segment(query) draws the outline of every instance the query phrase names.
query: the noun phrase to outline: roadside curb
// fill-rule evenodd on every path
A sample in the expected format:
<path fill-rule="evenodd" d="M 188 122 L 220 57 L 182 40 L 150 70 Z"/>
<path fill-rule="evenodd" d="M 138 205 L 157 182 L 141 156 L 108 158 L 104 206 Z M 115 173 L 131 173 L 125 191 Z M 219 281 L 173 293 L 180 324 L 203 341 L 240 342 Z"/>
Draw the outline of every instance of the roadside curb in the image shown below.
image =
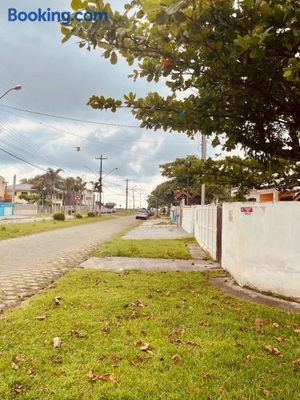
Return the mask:
<path fill-rule="evenodd" d="M 291 311 L 300 313 L 300 303 L 295 302 L 263 294 L 250 289 L 245 288 L 238 286 L 232 278 L 226 277 L 220 277 L 218 278 L 210 278 L 209 281 L 214 287 L 226 294 L 232 297 L 260 304 L 264 304 L 273 307 L 285 310 L 286 311 Z"/>

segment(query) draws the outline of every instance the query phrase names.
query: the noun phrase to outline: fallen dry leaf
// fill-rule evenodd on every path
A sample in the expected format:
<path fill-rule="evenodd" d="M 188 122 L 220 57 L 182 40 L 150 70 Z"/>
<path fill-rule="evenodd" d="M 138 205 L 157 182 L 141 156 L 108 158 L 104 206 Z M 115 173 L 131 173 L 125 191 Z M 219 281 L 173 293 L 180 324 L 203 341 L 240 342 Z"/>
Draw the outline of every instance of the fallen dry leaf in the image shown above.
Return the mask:
<path fill-rule="evenodd" d="M 140 347 L 140 350 L 149 354 L 153 354 L 152 349 L 150 345 L 151 344 L 147 344 L 147 343 L 143 345 Z"/>
<path fill-rule="evenodd" d="M 15 370 L 18 370 L 20 368 L 18 364 L 16 364 L 13 360 L 11 363 L 11 368 Z"/>
<path fill-rule="evenodd" d="M 254 356 L 252 355 L 248 355 L 245 357 L 245 361 L 248 362 L 252 361 L 254 358 Z"/>
<path fill-rule="evenodd" d="M 300 366 L 300 359 L 297 359 L 293 361 L 293 365 Z"/>
<path fill-rule="evenodd" d="M 83 331 L 73 330 L 71 332 L 72 336 L 78 337 L 79 338 L 83 338 L 87 336 L 87 333 Z"/>
<path fill-rule="evenodd" d="M 260 326 L 264 325 L 268 323 L 268 321 L 263 319 L 257 318 L 256 320 L 255 318 L 254 325 L 259 326 Z"/>
<path fill-rule="evenodd" d="M 26 356 L 24 354 L 20 354 L 14 357 L 15 361 L 25 361 L 26 360 Z"/>
<path fill-rule="evenodd" d="M 117 362 L 122 360 L 123 358 L 115 354 L 113 354 L 112 356 L 111 354 L 111 359 L 113 363 L 117 363 Z"/>
<path fill-rule="evenodd" d="M 196 346 L 194 347 L 198 346 L 198 343 L 194 342 L 190 340 L 185 341 L 185 343 L 192 346 Z"/>
<path fill-rule="evenodd" d="M 16 384 L 12 386 L 12 390 L 17 394 L 25 393 L 27 390 L 28 389 L 24 386 L 20 384 Z"/>
<path fill-rule="evenodd" d="M 172 343 L 179 345 L 190 345 L 195 347 L 199 345 L 197 343 L 190 340 L 184 340 L 179 338 L 175 338 L 169 337 L 169 342 Z"/>
<path fill-rule="evenodd" d="M 247 332 L 248 330 L 249 329 L 245 326 L 242 326 L 238 329 L 242 332 Z"/>
<path fill-rule="evenodd" d="M 103 381 L 116 383 L 117 382 L 119 381 L 119 377 L 118 379 L 117 375 L 113 374 L 105 373 L 106 374 L 99 375 L 98 379 Z"/>
<path fill-rule="evenodd" d="M 300 334 L 300 329 L 294 329 L 294 332 L 298 334 L 299 336 Z"/>
<path fill-rule="evenodd" d="M 101 329 L 102 334 L 105 336 L 109 333 L 111 329 L 109 323 L 104 324 L 106 325 Z"/>
<path fill-rule="evenodd" d="M 275 328 L 278 328 L 280 325 L 278 323 L 274 323 L 271 325 Z"/>
<path fill-rule="evenodd" d="M 36 315 L 35 320 L 42 321 L 46 319 L 46 316 L 37 316 Z"/>
<path fill-rule="evenodd" d="M 33 367 L 29 367 L 31 368 L 28 368 L 26 372 L 27 374 L 28 375 L 32 377 L 34 376 L 35 372 L 34 368 Z"/>
<path fill-rule="evenodd" d="M 97 381 L 98 379 L 98 375 L 94 373 L 91 371 L 89 371 L 87 375 L 88 379 L 93 382 Z"/>
<path fill-rule="evenodd" d="M 131 303 L 131 305 L 138 307 L 140 307 L 144 308 L 146 306 L 141 302 L 143 301 L 137 300 Z"/>
<path fill-rule="evenodd" d="M 54 301 L 55 305 L 60 305 L 61 303 L 61 298 L 62 297 L 58 296 L 54 298 Z"/>
<path fill-rule="evenodd" d="M 275 355 L 281 355 L 281 353 L 277 348 L 270 345 L 264 345 L 264 348 L 272 354 Z"/>
<path fill-rule="evenodd" d="M 176 354 L 171 357 L 173 358 L 171 358 L 174 363 L 180 363 L 182 360 L 181 356 L 178 354 Z"/>
<path fill-rule="evenodd" d="M 276 337 L 276 340 L 280 343 L 284 342 L 286 339 L 286 337 L 284 336 L 280 336 Z"/>
<path fill-rule="evenodd" d="M 270 390 L 266 389 L 263 389 L 262 393 L 263 393 L 265 397 L 269 397 L 271 393 Z"/>
<path fill-rule="evenodd" d="M 224 386 L 220 386 L 218 389 L 219 393 L 223 394 L 225 391 L 225 390 Z"/>
<path fill-rule="evenodd" d="M 137 367 L 135 366 L 139 366 L 141 365 L 150 363 L 152 361 L 150 357 L 146 358 L 138 357 L 134 359 L 129 361 L 129 362 L 131 365 Z"/>
<path fill-rule="evenodd" d="M 54 337 L 52 341 L 53 345 L 54 348 L 58 348 L 61 347 L 62 342 L 60 338 L 58 337 Z"/>
<path fill-rule="evenodd" d="M 204 380 L 208 379 L 209 376 L 210 378 L 210 374 L 208 373 L 203 373 L 200 375 L 200 379 Z"/>

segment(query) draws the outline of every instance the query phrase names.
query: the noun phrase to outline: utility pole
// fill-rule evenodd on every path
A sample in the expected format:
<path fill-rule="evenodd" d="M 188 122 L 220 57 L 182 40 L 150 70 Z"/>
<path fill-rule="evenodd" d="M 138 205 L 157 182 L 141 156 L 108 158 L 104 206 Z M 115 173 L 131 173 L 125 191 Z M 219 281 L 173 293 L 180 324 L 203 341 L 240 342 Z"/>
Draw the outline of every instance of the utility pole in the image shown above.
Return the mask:
<path fill-rule="evenodd" d="M 207 139 L 204 133 L 200 136 L 202 137 L 201 150 L 202 148 L 201 155 L 201 159 L 204 161 L 208 160 L 207 159 Z M 205 184 L 202 184 L 201 187 L 201 205 L 205 205 L 205 194 L 206 196 Z"/>
<path fill-rule="evenodd" d="M 99 160 L 100 165 L 99 168 L 99 211 L 101 216 L 101 209 L 102 197 L 103 187 L 102 183 L 103 167 L 103 161 L 108 159 L 102 156 L 104 155 L 99 156 L 101 157 L 95 157 L 96 160 Z"/>
<path fill-rule="evenodd" d="M 129 179 L 127 179 L 125 180 L 126 184 L 126 210 L 128 210 L 128 200 L 129 190 L 128 186 L 129 182 Z"/>
<path fill-rule="evenodd" d="M 13 186 L 12 201 L 12 210 L 14 216 L 15 214 L 15 199 L 16 183 L 16 175 L 14 175 L 13 180 Z"/>
<path fill-rule="evenodd" d="M 133 204 L 133 211 L 135 208 L 135 187 L 134 187 L 130 190 L 132 190 Z"/>

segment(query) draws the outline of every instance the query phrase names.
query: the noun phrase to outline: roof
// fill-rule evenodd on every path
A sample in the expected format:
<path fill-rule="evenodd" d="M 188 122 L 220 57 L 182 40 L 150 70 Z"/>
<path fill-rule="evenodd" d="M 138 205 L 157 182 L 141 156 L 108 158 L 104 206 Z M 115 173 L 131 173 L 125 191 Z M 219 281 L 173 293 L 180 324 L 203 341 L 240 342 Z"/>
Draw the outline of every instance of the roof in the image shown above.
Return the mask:
<path fill-rule="evenodd" d="M 35 189 L 34 189 L 32 184 L 16 184 L 15 186 L 15 190 L 18 191 L 35 191 Z M 9 190 L 13 190 L 13 185 L 10 185 L 6 188 Z"/>

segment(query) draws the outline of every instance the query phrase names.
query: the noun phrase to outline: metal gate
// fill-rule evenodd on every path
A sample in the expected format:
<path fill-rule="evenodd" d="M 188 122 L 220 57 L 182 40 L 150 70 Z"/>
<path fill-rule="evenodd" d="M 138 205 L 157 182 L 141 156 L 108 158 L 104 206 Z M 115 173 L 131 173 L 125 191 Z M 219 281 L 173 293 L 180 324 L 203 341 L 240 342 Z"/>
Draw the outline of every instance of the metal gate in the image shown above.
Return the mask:
<path fill-rule="evenodd" d="M 216 258 L 217 262 L 221 263 L 222 255 L 222 213 L 223 209 L 221 205 L 217 207 L 217 229 L 216 248 Z"/>

